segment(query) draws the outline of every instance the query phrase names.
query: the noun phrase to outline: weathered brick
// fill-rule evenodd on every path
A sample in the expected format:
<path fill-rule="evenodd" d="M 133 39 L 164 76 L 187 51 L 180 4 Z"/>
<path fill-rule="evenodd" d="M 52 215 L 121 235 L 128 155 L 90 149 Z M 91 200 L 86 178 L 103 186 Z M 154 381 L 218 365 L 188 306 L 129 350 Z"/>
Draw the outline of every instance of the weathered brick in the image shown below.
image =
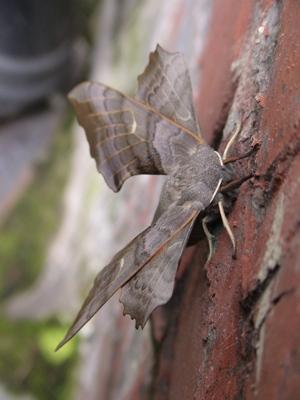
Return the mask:
<path fill-rule="evenodd" d="M 300 3 L 293 1 L 220 1 L 215 2 L 210 31 L 205 51 L 200 61 L 201 79 L 198 96 L 199 115 L 203 131 L 210 142 L 219 143 L 224 125 L 222 150 L 238 118 L 243 118 L 243 129 L 232 153 L 243 153 L 256 143 L 260 145 L 256 153 L 237 165 L 241 173 L 253 173 L 253 178 L 242 185 L 229 218 L 237 240 L 237 259 L 233 259 L 229 240 L 224 230 L 218 228 L 216 249 L 213 259 L 203 270 L 205 247 L 203 240 L 195 249 L 189 267 L 179 282 L 173 298 L 167 307 L 169 318 L 158 356 L 158 372 L 155 389 L 155 399 L 281 399 L 297 400 L 300 393 L 300 343 L 299 260 L 300 226 L 299 209 L 300 187 L 299 175 L 300 167 L 299 151 L 300 147 Z"/>

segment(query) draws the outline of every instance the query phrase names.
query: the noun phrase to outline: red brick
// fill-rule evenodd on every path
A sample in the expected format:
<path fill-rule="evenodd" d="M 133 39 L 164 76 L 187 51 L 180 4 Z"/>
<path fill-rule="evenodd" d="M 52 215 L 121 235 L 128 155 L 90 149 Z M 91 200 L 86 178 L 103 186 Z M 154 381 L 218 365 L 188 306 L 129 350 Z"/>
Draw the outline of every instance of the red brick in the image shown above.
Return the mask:
<path fill-rule="evenodd" d="M 155 389 L 155 399 L 260 399 L 297 400 L 300 393 L 300 293 L 299 289 L 300 259 L 300 220 L 299 213 L 300 183 L 299 179 L 300 119 L 300 3 L 290 0 L 282 2 L 272 1 L 247 1 L 229 0 L 225 1 L 216 1 L 206 50 L 201 60 L 201 85 L 199 89 L 199 111 L 202 128 L 209 141 L 220 139 L 221 130 L 227 120 L 221 149 L 234 123 L 242 114 L 244 123 L 242 132 L 234 150 L 235 153 L 246 151 L 255 143 L 260 143 L 259 151 L 239 165 L 242 172 L 253 172 L 253 178 L 241 186 L 237 200 L 229 217 L 237 242 L 237 259 L 233 260 L 230 242 L 224 230 L 218 230 L 216 251 L 211 262 L 203 268 L 206 246 L 203 242 L 198 245 L 192 261 L 180 281 L 171 302 L 166 308 L 169 318 L 158 356 L 158 370 Z M 238 67 L 239 80 L 233 83 L 232 61 L 240 60 Z"/>

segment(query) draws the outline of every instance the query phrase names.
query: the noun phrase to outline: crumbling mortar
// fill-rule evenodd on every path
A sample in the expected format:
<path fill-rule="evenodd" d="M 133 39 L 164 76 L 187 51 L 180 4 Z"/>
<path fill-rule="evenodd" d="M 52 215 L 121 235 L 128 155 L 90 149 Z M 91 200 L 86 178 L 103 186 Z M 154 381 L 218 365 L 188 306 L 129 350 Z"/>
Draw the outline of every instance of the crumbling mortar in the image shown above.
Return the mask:
<path fill-rule="evenodd" d="M 262 105 L 254 99 L 266 92 L 270 84 L 272 73 L 273 64 L 280 24 L 279 18 L 280 16 L 281 2 L 277 2 L 268 9 L 263 11 L 261 6 L 257 6 L 254 12 L 253 23 L 249 33 L 248 40 L 239 59 L 232 62 L 232 75 L 234 82 L 235 89 L 232 93 L 231 104 L 228 110 L 222 136 L 219 131 L 214 137 L 219 139 L 219 143 L 215 141 L 216 146 L 225 140 L 229 137 L 235 126 L 238 120 L 242 120 L 242 129 L 235 147 L 239 153 L 244 153 L 247 146 L 249 151 L 249 143 L 253 138 L 253 131 L 258 131 L 260 126 Z M 266 191 L 261 193 L 257 200 L 261 205 L 256 208 L 261 212 L 265 209 L 264 205 L 268 203 L 272 195 L 281 184 L 280 175 L 273 174 L 255 178 L 265 180 L 271 183 Z M 248 163 L 250 174 L 254 174 L 257 169 L 256 157 L 249 157 Z M 259 28 L 267 29 L 268 35 L 262 35 Z M 274 172 L 277 166 L 273 166 Z M 238 171 L 237 164 L 235 169 Z"/>
<path fill-rule="evenodd" d="M 244 119 L 248 119 L 248 124 L 244 126 L 239 138 L 240 142 L 252 136 L 252 131 L 251 127 L 255 124 L 259 125 L 260 116 L 262 107 L 256 100 L 258 94 L 262 94 L 266 92 L 270 84 L 272 73 L 273 63 L 279 29 L 280 3 L 275 3 L 266 11 L 262 11 L 261 6 L 256 5 L 253 16 L 253 22 L 249 31 L 248 40 L 239 59 L 234 61 L 232 65 L 234 70 L 238 69 L 239 76 L 238 81 L 238 85 L 234 95 L 232 106 L 228 116 L 223 136 L 227 138 L 232 130 L 236 119 L 239 115 L 244 114 Z M 261 32 L 260 28 L 269 32 L 266 35 Z"/>
<path fill-rule="evenodd" d="M 232 76 L 233 86 L 232 95 L 227 103 L 227 107 L 228 111 L 222 113 L 222 121 L 219 121 L 213 136 L 214 138 L 213 147 L 219 148 L 221 143 L 230 135 L 239 120 L 242 120 L 242 129 L 236 146 L 239 150 L 242 153 L 253 137 L 251 134 L 254 128 L 260 126 L 261 110 L 261 106 L 258 102 L 254 100 L 257 94 L 266 91 L 270 84 L 271 74 L 279 29 L 280 2 L 274 4 L 266 11 L 262 11 L 261 7 L 257 6 L 254 13 L 253 24 L 249 36 L 248 42 L 245 46 L 244 51 L 240 58 L 232 63 Z M 257 168 L 255 157 L 250 157 L 250 173 L 253 174 Z M 268 35 L 262 37 L 258 29 L 262 26 L 268 29 Z M 252 109 L 246 113 L 243 107 L 243 103 L 248 105 L 252 104 Z M 234 199 L 230 199 L 227 211 L 231 208 Z M 276 176 L 271 179 L 275 188 Z M 253 89 L 249 91 L 249 84 L 251 81 L 250 88 L 252 84 Z M 266 176 L 267 182 L 270 177 Z M 236 171 L 240 170 L 235 166 Z"/>

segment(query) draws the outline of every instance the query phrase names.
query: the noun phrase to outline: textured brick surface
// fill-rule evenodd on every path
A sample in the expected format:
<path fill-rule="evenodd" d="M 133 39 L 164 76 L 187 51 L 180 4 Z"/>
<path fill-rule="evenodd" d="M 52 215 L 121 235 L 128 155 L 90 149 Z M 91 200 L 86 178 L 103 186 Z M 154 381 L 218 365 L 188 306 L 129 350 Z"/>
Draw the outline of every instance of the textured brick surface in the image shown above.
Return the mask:
<path fill-rule="evenodd" d="M 155 399 L 282 399 L 297 400 L 300 395 L 300 300 L 299 282 L 300 274 L 300 224 L 299 209 L 300 187 L 299 175 L 300 167 L 299 151 L 300 147 L 300 3 L 295 1 L 260 1 L 216 0 L 214 7 L 206 49 L 200 60 L 201 82 L 198 95 L 199 112 L 202 128 L 208 140 L 217 142 L 222 139 L 222 149 L 238 119 L 243 121 L 242 131 L 231 154 L 241 154 L 257 144 L 259 148 L 252 156 L 235 166 L 239 174 L 253 173 L 253 177 L 240 187 L 238 197 L 229 216 L 237 242 L 237 259 L 233 260 L 229 238 L 220 226 L 216 231 L 217 242 L 213 259 L 203 269 L 206 247 L 204 242 L 188 250 L 189 266 L 178 281 L 174 296 L 164 310 L 158 310 L 153 318 L 154 334 L 159 346 L 157 371 L 154 394 Z M 163 313 L 167 314 L 165 326 L 160 321 Z M 224 126 L 223 140 L 221 133 Z"/>

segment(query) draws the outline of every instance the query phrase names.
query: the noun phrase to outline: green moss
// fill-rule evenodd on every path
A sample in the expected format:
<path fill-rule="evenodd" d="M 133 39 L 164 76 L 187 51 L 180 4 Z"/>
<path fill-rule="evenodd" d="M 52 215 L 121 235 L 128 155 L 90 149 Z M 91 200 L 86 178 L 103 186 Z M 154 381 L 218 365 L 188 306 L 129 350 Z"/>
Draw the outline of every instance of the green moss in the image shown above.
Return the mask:
<path fill-rule="evenodd" d="M 53 353 L 54 346 L 50 349 L 58 334 L 64 332 L 66 327 L 63 327 L 55 321 L 37 322 L 23 321 L 13 322 L 3 318 L 0 322 L 1 339 L 0 344 L 0 369 L 1 381 L 12 391 L 19 393 L 23 392 L 32 394 L 35 398 L 46 400 L 50 399 L 67 400 L 71 398 L 72 386 L 73 381 L 72 376 L 76 359 L 76 350 L 77 346 L 75 341 L 62 353 Z M 56 332 L 53 336 L 53 340 L 51 340 L 51 333 Z M 51 351 L 53 355 L 49 355 Z"/>
<path fill-rule="evenodd" d="M 69 128 L 70 122 L 68 118 L 63 128 L 55 136 L 49 157 L 38 164 L 35 169 L 36 173 L 34 181 L 19 201 L 9 218 L 0 230 L 0 299 L 4 299 L 11 294 L 24 289 L 32 283 L 42 269 L 47 248 L 53 234 L 58 225 L 62 212 L 62 191 L 65 185 L 68 175 L 72 143 L 72 139 Z"/>

